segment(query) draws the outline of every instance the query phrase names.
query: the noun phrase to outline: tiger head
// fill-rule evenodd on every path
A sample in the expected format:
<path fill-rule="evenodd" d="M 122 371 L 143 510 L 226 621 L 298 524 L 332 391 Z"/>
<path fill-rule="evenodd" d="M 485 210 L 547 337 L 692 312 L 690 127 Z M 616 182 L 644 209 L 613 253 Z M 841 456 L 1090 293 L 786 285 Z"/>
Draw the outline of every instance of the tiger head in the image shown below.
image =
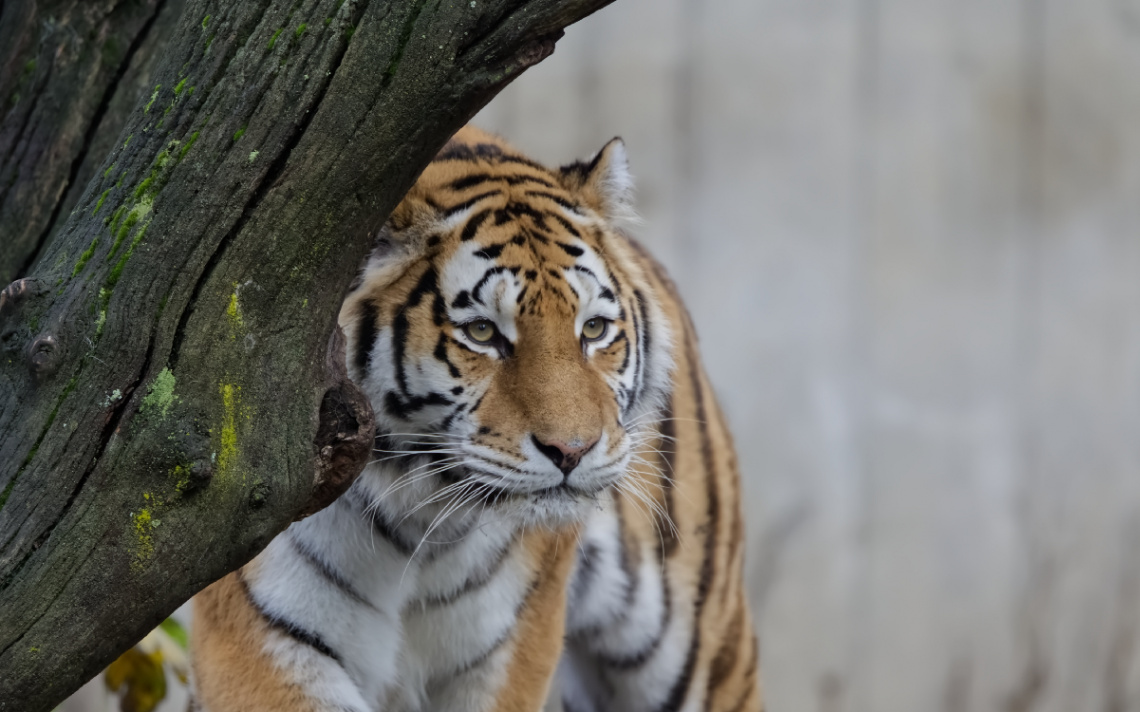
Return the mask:
<path fill-rule="evenodd" d="M 574 520 L 600 491 L 620 482 L 637 450 L 639 431 L 650 425 L 667 392 L 672 364 L 669 329 L 638 249 L 614 224 L 629 215 L 630 182 L 623 143 L 615 138 L 590 160 L 551 171 L 524 157 L 498 138 L 467 126 L 444 147 L 389 218 L 359 283 L 346 301 L 339 320 L 347 335 L 349 372 L 372 401 L 378 423 L 377 462 L 398 465 L 408 501 L 446 501 L 445 492 L 463 492 L 471 502 L 547 524 Z"/>

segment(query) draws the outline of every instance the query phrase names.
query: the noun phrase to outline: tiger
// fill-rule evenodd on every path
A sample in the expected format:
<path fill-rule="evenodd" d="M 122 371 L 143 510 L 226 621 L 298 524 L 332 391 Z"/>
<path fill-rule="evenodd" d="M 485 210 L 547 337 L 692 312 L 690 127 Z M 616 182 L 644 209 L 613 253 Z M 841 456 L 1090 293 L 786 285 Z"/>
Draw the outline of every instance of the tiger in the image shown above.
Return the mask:
<path fill-rule="evenodd" d="M 339 313 L 349 375 L 371 400 L 377 423 L 375 458 L 342 496 L 324 510 L 292 524 L 249 563 L 208 587 L 194 599 L 192 642 L 195 705 L 204 712 L 506 711 L 627 712 L 755 712 L 762 709 L 757 643 L 743 581 L 743 529 L 738 468 L 731 437 L 699 358 L 695 329 L 664 269 L 624 230 L 633 216 L 632 185 L 624 143 L 614 138 L 592 158 L 551 170 L 530 159 L 499 137 L 467 125 L 445 144 L 379 230 L 376 245 Z"/>

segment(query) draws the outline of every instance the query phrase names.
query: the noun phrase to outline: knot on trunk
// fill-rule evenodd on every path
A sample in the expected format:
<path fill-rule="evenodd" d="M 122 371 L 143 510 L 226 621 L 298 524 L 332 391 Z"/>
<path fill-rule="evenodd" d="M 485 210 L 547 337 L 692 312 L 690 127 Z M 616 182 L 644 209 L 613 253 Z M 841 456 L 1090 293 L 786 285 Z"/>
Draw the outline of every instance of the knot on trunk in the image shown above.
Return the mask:
<path fill-rule="evenodd" d="M 309 500 L 298 515 L 298 519 L 306 517 L 329 505 L 351 485 L 367 463 L 372 453 L 375 431 L 374 415 L 369 400 L 348 378 L 345 366 L 345 337 L 338 325 L 331 336 L 326 365 L 334 381 L 323 396 L 319 412 L 319 424 L 314 443 L 317 459 L 314 487 Z"/>
<path fill-rule="evenodd" d="M 63 352 L 57 340 L 52 335 L 44 335 L 35 339 L 28 348 L 28 367 L 38 380 L 57 372 L 62 360 Z"/>

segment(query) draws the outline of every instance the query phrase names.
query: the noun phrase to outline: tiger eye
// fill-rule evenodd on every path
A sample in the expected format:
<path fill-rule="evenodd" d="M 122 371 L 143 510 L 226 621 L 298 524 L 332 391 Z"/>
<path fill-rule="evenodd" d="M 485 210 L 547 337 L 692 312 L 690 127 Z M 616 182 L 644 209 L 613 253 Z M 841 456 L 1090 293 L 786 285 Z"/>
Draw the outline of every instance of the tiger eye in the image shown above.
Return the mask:
<path fill-rule="evenodd" d="M 596 317 L 586 321 L 583 326 L 582 331 L 582 337 L 588 341 L 595 341 L 600 339 L 606 334 L 609 321 L 600 317 Z"/>
<path fill-rule="evenodd" d="M 495 326 L 488 320 L 478 320 L 464 325 L 465 334 L 474 341 L 480 343 L 487 343 L 493 338 L 496 332 Z"/>

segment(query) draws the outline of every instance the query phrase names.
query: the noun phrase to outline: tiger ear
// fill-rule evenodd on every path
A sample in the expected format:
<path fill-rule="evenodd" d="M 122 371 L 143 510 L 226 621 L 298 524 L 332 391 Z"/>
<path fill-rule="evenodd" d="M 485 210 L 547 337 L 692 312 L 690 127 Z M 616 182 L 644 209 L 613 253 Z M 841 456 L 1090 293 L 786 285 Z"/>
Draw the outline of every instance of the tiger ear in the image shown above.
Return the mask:
<path fill-rule="evenodd" d="M 623 140 L 616 137 L 610 141 L 589 161 L 579 161 L 561 168 L 560 175 L 564 186 L 570 191 L 579 195 L 587 205 L 609 220 L 617 222 L 636 222 L 637 218 L 632 205 L 633 180 L 629 170 L 627 155 Z"/>
<path fill-rule="evenodd" d="M 387 218 L 377 239 L 378 246 L 383 247 L 385 252 L 390 252 L 392 247 L 400 247 L 404 252 L 419 253 L 425 249 L 428 238 L 439 230 L 442 223 L 439 208 L 423 195 L 417 185 L 413 186 Z"/>

